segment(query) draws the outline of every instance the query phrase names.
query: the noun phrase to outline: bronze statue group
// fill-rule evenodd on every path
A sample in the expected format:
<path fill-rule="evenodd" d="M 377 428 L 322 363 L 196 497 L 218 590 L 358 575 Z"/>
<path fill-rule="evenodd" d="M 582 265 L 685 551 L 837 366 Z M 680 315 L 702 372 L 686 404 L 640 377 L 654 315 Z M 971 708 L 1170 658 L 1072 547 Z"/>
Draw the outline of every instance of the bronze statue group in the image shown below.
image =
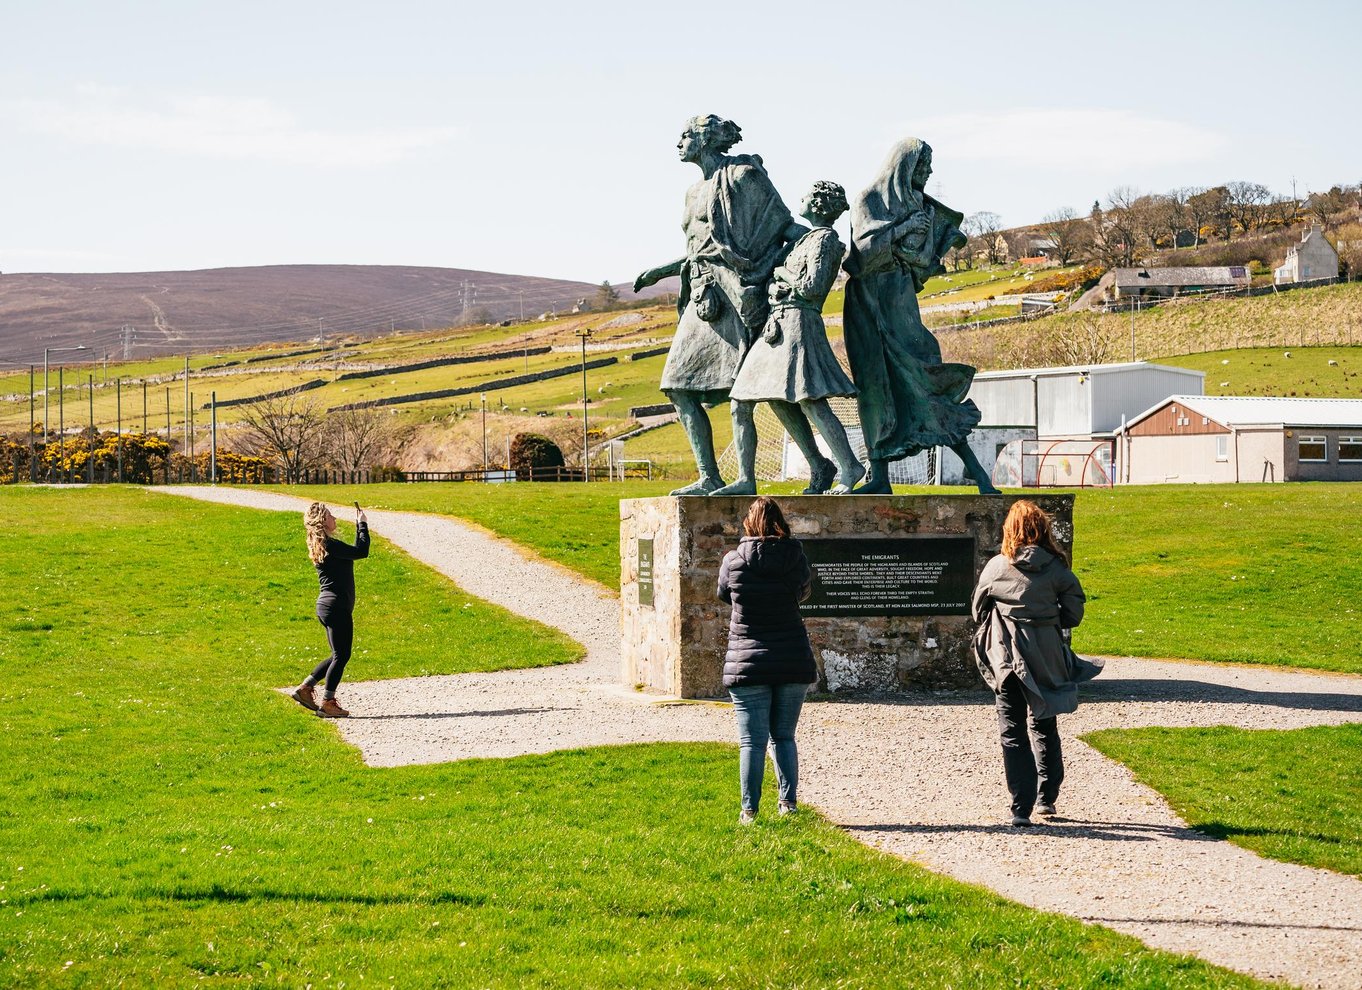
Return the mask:
<path fill-rule="evenodd" d="M 998 493 L 966 442 L 981 413 L 967 395 L 975 369 L 943 361 L 938 341 L 923 324 L 916 297 L 951 248 L 964 243 L 960 216 L 924 192 L 933 164 L 931 148 L 916 138 L 898 142 L 873 182 L 850 204 L 840 184 L 818 181 L 800 205 L 808 228 L 794 221 L 757 155 L 728 155 L 742 135 L 734 122 L 711 115 L 690 120 L 678 143 L 680 158 L 701 168 L 702 178 L 687 191 L 684 218 L 686 257 L 639 274 L 634 290 L 679 275 L 678 327 L 663 370 L 661 388 L 676 408 L 696 459 L 700 479 L 673 495 L 756 495 L 754 405 L 767 402 L 811 466 L 807 494 L 891 494 L 889 464 L 931 447 L 954 450 L 983 493 Z M 1013 504 L 1003 526 L 1001 552 L 985 566 L 973 596 L 975 661 L 995 695 L 1013 826 L 1030 826 L 1032 812 L 1053 816 L 1064 772 L 1055 716 L 1076 709 L 1076 685 L 1101 669 L 1070 650 L 1066 634 L 1083 616 L 1084 595 L 1044 511 L 1024 499 Z M 782 815 L 797 810 L 798 758 L 794 735 L 805 696 L 819 675 L 798 605 L 810 593 L 810 565 L 775 500 L 760 496 L 746 512 L 740 544 L 723 558 L 717 593 L 732 608 L 723 682 L 734 704 L 740 734 L 741 823 L 757 817 L 768 744 L 773 752 Z M 309 552 L 320 582 L 317 612 L 332 651 L 292 694 L 299 703 L 323 717 L 346 717 L 335 693 L 353 647 L 354 561 L 368 555 L 368 529 L 356 503 L 358 539 L 353 547 L 334 538 L 335 519 L 321 502 L 305 513 Z M 706 407 L 730 401 L 740 476 L 727 485 L 720 476 Z M 847 272 L 844 323 L 849 376 L 829 345 L 821 312 L 841 268 Z M 861 465 L 828 399 L 855 396 L 869 465 Z M 832 224 L 851 209 L 851 249 L 847 256 Z M 833 456 L 825 456 L 815 442 L 815 427 Z"/>
<path fill-rule="evenodd" d="M 767 402 L 811 466 L 808 494 L 890 494 L 889 463 L 930 448 L 947 447 L 956 453 L 981 492 L 997 492 L 966 441 L 981 414 L 967 395 L 975 370 L 968 365 L 943 362 L 938 341 L 922 322 L 917 295 L 951 248 L 965 243 L 961 216 L 924 192 L 932 170 L 932 148 L 914 137 L 897 143 L 873 182 L 849 204 L 841 185 L 819 181 L 803 200 L 802 213 L 810 228 L 795 222 L 756 155 L 728 155 L 742 134 L 734 122 L 711 115 L 691 119 L 677 144 L 681 160 L 699 166 L 703 177 L 687 190 L 684 209 L 685 257 L 639 274 L 634 291 L 679 275 L 678 328 L 663 371 L 661 388 L 676 408 L 699 468 L 699 479 L 673 495 L 755 495 L 755 405 Z M 726 485 L 720 475 L 706 408 L 729 400 L 740 467 L 738 479 Z M 829 345 L 821 313 L 824 302 L 842 267 L 847 273 L 844 326 L 850 377 L 843 371 Z M 856 396 L 868 466 L 860 465 L 827 399 Z M 851 245 L 843 266 L 844 247 L 831 225 L 851 208 Z M 815 426 L 834 456 L 826 457 L 814 441 Z"/>

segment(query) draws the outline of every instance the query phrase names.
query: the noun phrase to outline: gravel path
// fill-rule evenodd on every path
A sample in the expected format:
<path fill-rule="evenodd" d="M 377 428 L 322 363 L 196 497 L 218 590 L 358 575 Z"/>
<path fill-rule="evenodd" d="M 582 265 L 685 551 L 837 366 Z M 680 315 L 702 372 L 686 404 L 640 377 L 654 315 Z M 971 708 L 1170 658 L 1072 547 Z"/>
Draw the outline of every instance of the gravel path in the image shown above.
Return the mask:
<path fill-rule="evenodd" d="M 1362 677 L 1118 658 L 1085 691 L 1080 712 L 1060 719 L 1068 774 L 1057 820 L 1026 832 L 1002 826 L 1008 808 L 990 696 L 968 692 L 879 700 L 811 703 L 800 720 L 801 798 L 863 842 L 1033 907 L 1068 914 L 1134 935 L 1153 947 L 1188 953 L 1255 976 L 1313 987 L 1362 988 L 1362 880 L 1270 860 L 1188 829 L 1157 793 L 1137 783 L 1128 771 L 1075 738 L 1105 727 L 1231 725 L 1247 728 L 1288 728 L 1362 721 Z M 736 741 L 731 713 L 721 705 L 656 700 L 619 687 L 617 599 L 603 589 L 469 525 L 434 516 L 370 511 L 371 528 L 474 594 L 566 632 L 588 648 L 584 662 L 563 667 L 346 684 L 345 699 L 357 717 L 335 724 L 371 766 L 391 766 L 646 741 Z M 178 488 L 155 490 L 239 505 L 298 511 L 303 502 L 288 496 L 232 489 Z"/>

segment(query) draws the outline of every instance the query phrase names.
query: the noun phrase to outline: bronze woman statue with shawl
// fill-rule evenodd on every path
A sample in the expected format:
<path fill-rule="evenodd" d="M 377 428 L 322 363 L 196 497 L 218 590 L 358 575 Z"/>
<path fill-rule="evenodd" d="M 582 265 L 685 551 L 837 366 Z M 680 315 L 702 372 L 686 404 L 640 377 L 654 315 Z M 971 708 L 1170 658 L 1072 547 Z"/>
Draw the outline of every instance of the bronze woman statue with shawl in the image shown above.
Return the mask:
<path fill-rule="evenodd" d="M 774 188 L 759 156 L 725 154 L 741 137 L 740 129 L 732 122 L 710 114 L 690 120 L 677 145 L 681 160 L 698 165 L 704 176 L 687 191 L 683 226 L 687 241 L 686 257 L 641 273 L 634 283 L 635 292 L 668 276 L 680 275 L 679 322 L 663 371 L 660 388 L 677 409 L 701 473 L 698 482 L 672 492 L 675 496 L 712 494 L 723 487 L 713 447 L 712 430 L 705 408 L 728 400 L 730 389 L 747 348 L 762 330 L 768 313 L 767 286 L 787 243 L 804 233 Z"/>
<path fill-rule="evenodd" d="M 871 472 L 857 493 L 891 494 L 888 463 L 936 446 L 948 447 L 958 455 L 982 493 L 998 493 L 966 441 L 982 415 L 967 395 L 976 369 L 967 365 L 942 363 L 939 343 L 921 320 L 917 296 L 928 278 L 942 271 L 941 258 L 953 247 L 966 242 L 959 228 L 962 217 L 923 192 L 931 171 L 931 147 L 911 137 L 895 145 L 874 183 L 859 195 L 853 207 L 843 330 L 852 374 L 859 391 L 858 405 Z"/>

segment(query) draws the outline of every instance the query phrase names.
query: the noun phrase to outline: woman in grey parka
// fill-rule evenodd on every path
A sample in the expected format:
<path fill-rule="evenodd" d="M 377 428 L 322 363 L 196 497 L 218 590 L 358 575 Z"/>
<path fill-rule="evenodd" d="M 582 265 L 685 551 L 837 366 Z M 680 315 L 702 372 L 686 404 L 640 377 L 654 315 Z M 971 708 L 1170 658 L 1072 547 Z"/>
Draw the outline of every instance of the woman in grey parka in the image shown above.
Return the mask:
<path fill-rule="evenodd" d="M 1011 794 L 1013 826 L 1030 826 L 1032 811 L 1053 816 L 1064 772 L 1055 716 L 1077 709 L 1077 683 L 1094 677 L 1102 667 L 1072 653 L 1063 631 L 1079 625 L 1083 617 L 1085 595 L 1053 533 L 1050 517 L 1032 501 L 1020 500 L 1012 505 L 1003 525 L 1002 551 L 985 565 L 974 593 L 972 613 L 978 626 L 974 638 L 975 657 L 981 673 L 995 693 L 1007 783 Z"/>

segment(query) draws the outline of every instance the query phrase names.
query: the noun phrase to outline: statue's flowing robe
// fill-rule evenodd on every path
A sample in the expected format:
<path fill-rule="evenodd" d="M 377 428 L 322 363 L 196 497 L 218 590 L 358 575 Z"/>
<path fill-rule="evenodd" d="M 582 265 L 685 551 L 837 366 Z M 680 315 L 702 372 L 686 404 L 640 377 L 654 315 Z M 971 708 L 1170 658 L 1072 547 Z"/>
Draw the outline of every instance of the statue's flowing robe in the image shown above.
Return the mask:
<path fill-rule="evenodd" d="M 941 257 L 964 238 L 958 227 L 962 217 L 914 187 L 912 179 L 925 144 L 916 139 L 905 139 L 894 148 L 875 182 L 853 204 L 850 254 L 845 266 L 848 273 L 844 312 L 844 332 L 852 376 L 858 389 L 858 408 L 869 458 L 893 461 L 934 446 L 952 446 L 963 441 L 980 420 L 980 411 L 967 396 L 975 370 L 966 364 L 942 364 L 939 342 L 922 322 L 917 296 L 927 278 L 941 270 Z M 931 223 L 925 236 L 904 235 L 901 223 L 921 212 Z"/>
<path fill-rule="evenodd" d="M 682 269 L 678 327 L 661 378 L 662 391 L 681 390 L 704 393 L 705 402 L 725 401 L 749 343 L 760 331 L 768 315 L 767 285 L 785 250 L 785 234 L 792 222 L 791 214 L 768 177 L 759 156 L 729 156 L 709 179 L 703 179 L 688 190 L 683 228 L 687 237 L 686 262 Z M 713 315 L 708 319 L 701 318 L 706 309 Z"/>

